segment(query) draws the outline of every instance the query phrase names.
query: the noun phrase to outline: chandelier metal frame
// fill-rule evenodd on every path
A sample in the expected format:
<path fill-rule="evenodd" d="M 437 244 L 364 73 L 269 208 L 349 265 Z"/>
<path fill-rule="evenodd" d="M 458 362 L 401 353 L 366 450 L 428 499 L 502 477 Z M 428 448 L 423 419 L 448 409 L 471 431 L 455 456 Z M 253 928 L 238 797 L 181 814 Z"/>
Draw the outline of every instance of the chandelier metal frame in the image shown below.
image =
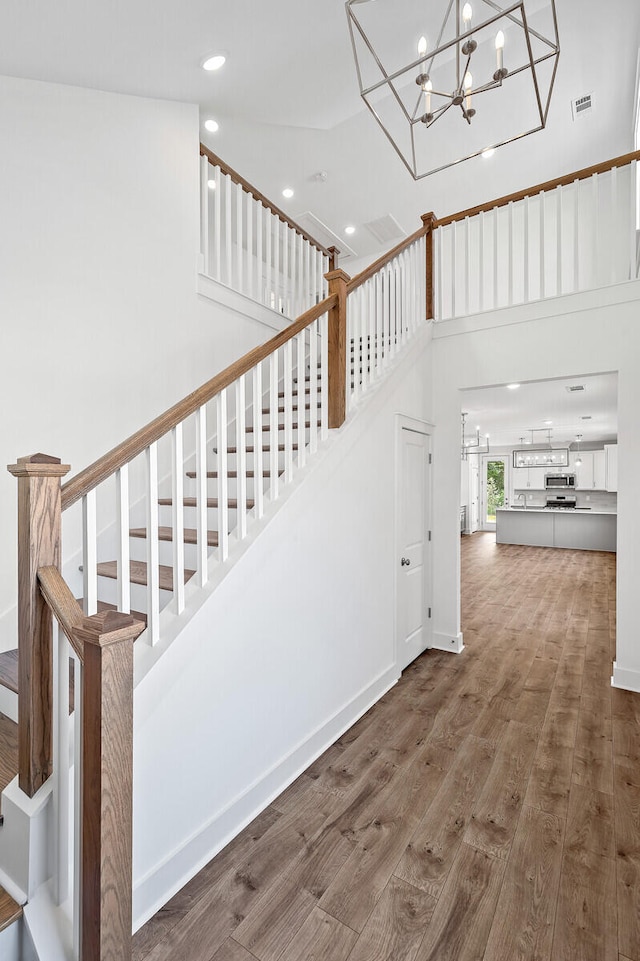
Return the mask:
<path fill-rule="evenodd" d="M 481 0 L 485 5 L 495 10 L 495 14 L 461 32 L 461 0 L 449 0 L 435 49 L 427 50 L 405 66 L 388 73 L 352 7 L 368 0 L 346 0 L 345 6 L 361 97 L 414 180 L 419 180 L 481 154 L 516 141 L 543 129 L 546 125 L 557 69 L 560 50 L 555 0 L 548 0 L 553 22 L 553 37 L 547 37 L 529 25 L 525 8 L 526 0 L 519 0 L 505 7 L 492 0 Z M 527 62 L 512 69 L 505 68 L 500 55 L 497 69 L 492 76 L 472 90 L 473 97 L 501 88 L 506 80 L 530 70 L 535 96 L 538 123 L 530 129 L 494 143 L 486 143 L 479 149 L 423 172 L 419 172 L 416 154 L 416 135 L 430 129 L 452 107 L 460 107 L 463 120 L 470 124 L 477 111 L 470 104 L 470 96 L 465 86 L 472 57 L 477 48 L 477 41 L 473 36 L 502 21 L 515 25 L 524 32 L 528 57 Z M 403 119 L 410 127 L 411 155 L 407 157 L 369 98 L 386 86 L 397 104 Z M 453 50 L 455 57 L 455 85 L 452 92 L 427 88 L 435 60 Z M 381 74 L 381 79 L 368 86 L 364 85 L 355 34 L 361 38 Z M 415 109 L 410 114 L 400 95 L 397 82 L 412 72 L 420 89 Z M 555 57 L 548 92 L 544 97 L 537 67 L 551 58 Z M 456 36 L 443 44 L 442 38 L 454 6 L 456 21 Z M 538 56 L 533 53 L 532 36 L 541 42 L 546 51 Z M 435 110 L 423 107 L 425 93 L 429 94 L 427 104 L 435 97 L 440 104 Z"/>

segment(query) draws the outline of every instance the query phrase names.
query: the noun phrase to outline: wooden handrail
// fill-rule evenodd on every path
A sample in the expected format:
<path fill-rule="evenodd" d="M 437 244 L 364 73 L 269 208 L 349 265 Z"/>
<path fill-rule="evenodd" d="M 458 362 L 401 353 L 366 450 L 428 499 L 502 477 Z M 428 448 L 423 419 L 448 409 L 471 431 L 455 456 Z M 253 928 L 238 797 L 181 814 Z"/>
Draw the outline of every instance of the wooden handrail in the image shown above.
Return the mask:
<path fill-rule="evenodd" d="M 337 248 L 326 248 L 322 245 L 283 211 L 270 201 L 258 190 L 219 157 L 201 143 L 200 148 L 200 156 L 206 156 L 213 165 L 219 167 L 221 171 L 231 178 L 232 182 L 241 186 L 245 192 L 250 193 L 253 197 L 274 214 L 284 223 L 291 227 L 296 233 L 300 235 L 319 251 L 328 257 L 330 261 L 340 252 Z"/>
<path fill-rule="evenodd" d="M 512 194 L 504 196 L 490 202 L 452 214 L 443 218 L 438 218 L 434 225 L 436 227 L 442 227 L 499 207 L 505 206 L 512 202 L 516 202 L 556 188 L 560 186 L 567 186 L 578 180 L 587 179 L 595 174 L 605 173 L 614 168 L 626 166 L 635 160 L 640 160 L 640 151 L 635 151 L 577 171 L 559 178 L 539 184 Z"/>
<path fill-rule="evenodd" d="M 82 626 L 84 618 L 81 608 L 57 567 L 48 566 L 38 569 L 38 579 L 41 591 L 54 617 L 62 629 L 81 662 L 83 658 L 83 649 L 80 645 L 75 632 Z"/>
<path fill-rule="evenodd" d="M 333 294 L 309 309 L 288 327 L 263 344 L 255 348 L 135 433 L 62 486 L 62 511 L 67 509 L 197 410 L 216 395 L 275 351 L 336 305 L 338 296 Z"/>
<path fill-rule="evenodd" d="M 432 227 L 427 223 L 375 261 L 367 268 L 352 278 L 347 284 L 347 294 L 351 293 L 376 274 L 383 267 L 397 256 L 406 248 L 410 246 L 416 241 L 427 234 Z"/>

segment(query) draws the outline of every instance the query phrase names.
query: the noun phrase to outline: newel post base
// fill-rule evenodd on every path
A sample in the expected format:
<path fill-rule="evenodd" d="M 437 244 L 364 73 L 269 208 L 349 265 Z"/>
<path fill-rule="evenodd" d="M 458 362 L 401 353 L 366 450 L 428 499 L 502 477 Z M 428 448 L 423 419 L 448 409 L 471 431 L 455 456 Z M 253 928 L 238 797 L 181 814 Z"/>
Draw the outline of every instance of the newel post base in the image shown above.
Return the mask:
<path fill-rule="evenodd" d="M 82 725 L 82 828 L 81 881 L 81 958 L 85 961 L 131 961 L 132 899 L 132 801 L 133 779 L 133 642 L 143 628 L 130 615 L 108 612 L 84 618 L 82 626 L 73 632 L 77 641 L 83 648 Z"/>
<path fill-rule="evenodd" d="M 337 294 L 339 303 L 329 311 L 328 324 L 328 427 L 332 429 L 341 427 L 346 417 L 347 333 L 347 285 L 350 280 L 349 275 L 341 269 L 336 269 L 325 274 L 329 289 L 329 295 Z"/>
<path fill-rule="evenodd" d="M 434 298 L 433 294 L 434 286 L 433 280 L 434 276 L 433 232 L 437 224 L 437 219 L 432 211 L 421 216 L 424 227 L 428 229 L 425 236 L 426 258 L 426 319 L 434 319 Z"/>
<path fill-rule="evenodd" d="M 52 625 L 50 612 L 39 590 L 37 572 L 43 566 L 60 566 L 61 550 L 61 478 L 69 472 L 71 466 L 61 464 L 61 460 L 41 453 L 18 459 L 17 464 L 8 466 L 9 473 L 18 478 L 18 658 L 19 692 L 18 709 L 19 787 L 31 798 L 52 774 Z"/>

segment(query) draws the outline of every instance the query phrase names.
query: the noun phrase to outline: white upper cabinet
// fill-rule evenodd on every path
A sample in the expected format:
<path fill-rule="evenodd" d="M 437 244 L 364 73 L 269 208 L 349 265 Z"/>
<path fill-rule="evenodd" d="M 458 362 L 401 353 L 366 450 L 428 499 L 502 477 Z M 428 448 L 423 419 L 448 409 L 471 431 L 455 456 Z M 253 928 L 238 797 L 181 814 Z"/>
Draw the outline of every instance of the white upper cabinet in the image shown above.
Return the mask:
<path fill-rule="evenodd" d="M 604 451 L 605 455 L 605 473 L 606 491 L 617 492 L 618 488 L 618 468 L 617 445 L 605 445 Z"/>
<path fill-rule="evenodd" d="M 569 471 L 576 474 L 576 490 L 606 490 L 606 461 L 604 449 L 594 451 L 584 451 L 580 453 L 582 464 L 576 465 L 577 452 L 570 452 L 570 460 Z"/>

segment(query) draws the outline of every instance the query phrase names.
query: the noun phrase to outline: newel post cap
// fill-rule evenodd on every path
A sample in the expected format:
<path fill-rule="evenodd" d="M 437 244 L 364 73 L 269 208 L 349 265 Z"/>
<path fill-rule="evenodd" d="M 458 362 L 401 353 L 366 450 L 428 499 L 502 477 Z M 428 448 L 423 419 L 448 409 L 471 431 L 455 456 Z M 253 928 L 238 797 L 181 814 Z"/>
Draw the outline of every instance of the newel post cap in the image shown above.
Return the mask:
<path fill-rule="evenodd" d="M 350 283 L 351 278 L 344 270 L 340 268 L 335 268 L 337 269 L 327 272 L 324 276 L 328 283 L 330 283 L 333 281 L 341 281 L 345 283 Z"/>
<path fill-rule="evenodd" d="M 80 626 L 74 632 L 83 645 L 90 644 L 101 648 L 124 641 L 134 641 L 145 628 L 143 623 L 134 619 L 131 615 L 115 611 L 107 611 L 84 617 Z"/>
<path fill-rule="evenodd" d="M 62 464 L 60 458 L 55 457 L 41 453 L 37 453 L 29 456 L 19 458 L 16 464 L 7 466 L 7 470 L 15 477 L 27 477 L 31 476 L 50 477 L 63 477 L 71 470 L 70 465 L 66 464 Z"/>
<path fill-rule="evenodd" d="M 421 219 L 424 226 L 429 226 L 433 228 L 437 225 L 437 218 L 433 211 L 421 215 Z"/>

